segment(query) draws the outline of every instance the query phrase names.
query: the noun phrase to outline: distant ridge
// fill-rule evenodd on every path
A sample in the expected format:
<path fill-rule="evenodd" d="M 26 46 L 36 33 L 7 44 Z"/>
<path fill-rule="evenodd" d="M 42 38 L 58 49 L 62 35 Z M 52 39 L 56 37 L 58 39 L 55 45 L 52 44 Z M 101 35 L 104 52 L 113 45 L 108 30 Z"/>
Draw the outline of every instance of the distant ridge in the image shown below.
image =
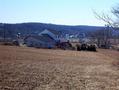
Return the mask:
<path fill-rule="evenodd" d="M 96 26 L 80 25 L 62 25 L 47 23 L 41 23 L 30 22 L 26 23 L 18 23 L 12 24 L 8 23 L 4 24 L 4 28 L 1 22 L 0 25 L 0 36 L 4 35 L 3 34 L 3 30 L 6 30 L 6 34 L 7 36 L 11 36 L 16 37 L 14 36 L 18 33 L 21 33 L 23 35 L 33 34 L 37 34 L 45 29 L 50 29 L 59 31 L 63 33 L 64 34 L 68 33 L 69 34 L 81 33 L 85 33 L 92 32 L 98 30 L 104 30 L 105 27 L 101 26 Z"/>

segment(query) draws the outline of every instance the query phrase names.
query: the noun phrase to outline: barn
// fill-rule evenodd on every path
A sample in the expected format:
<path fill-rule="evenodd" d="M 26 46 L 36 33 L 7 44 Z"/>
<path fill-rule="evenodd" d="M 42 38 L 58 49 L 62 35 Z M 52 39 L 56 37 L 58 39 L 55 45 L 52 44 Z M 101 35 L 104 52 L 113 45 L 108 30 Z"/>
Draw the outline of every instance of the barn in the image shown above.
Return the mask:
<path fill-rule="evenodd" d="M 48 30 L 46 29 L 44 30 L 40 33 L 37 35 L 30 35 L 26 37 L 25 37 L 24 41 L 26 45 L 26 46 L 31 47 L 44 48 L 54 48 L 59 40 L 59 32 L 58 32 L 54 30 Z"/>
<path fill-rule="evenodd" d="M 37 35 L 39 36 L 29 36 L 24 39 L 26 46 L 31 47 L 44 48 L 54 48 L 56 44 L 55 40 L 48 35 L 39 35 L 41 36 Z"/>

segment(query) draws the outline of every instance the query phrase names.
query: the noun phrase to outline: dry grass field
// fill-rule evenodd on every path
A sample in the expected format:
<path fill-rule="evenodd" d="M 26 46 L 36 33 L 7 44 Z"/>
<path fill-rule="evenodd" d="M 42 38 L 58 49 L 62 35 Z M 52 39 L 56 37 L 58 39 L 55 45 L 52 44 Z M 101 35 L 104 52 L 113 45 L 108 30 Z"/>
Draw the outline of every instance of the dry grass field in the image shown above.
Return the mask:
<path fill-rule="evenodd" d="M 98 50 L 98 52 L 72 51 L 54 50 L 29 48 L 25 47 L 5 46 L 0 46 L 0 90 L 119 90 L 119 62 L 118 64 L 119 57 L 119 53 L 118 51 L 108 50 Z"/>

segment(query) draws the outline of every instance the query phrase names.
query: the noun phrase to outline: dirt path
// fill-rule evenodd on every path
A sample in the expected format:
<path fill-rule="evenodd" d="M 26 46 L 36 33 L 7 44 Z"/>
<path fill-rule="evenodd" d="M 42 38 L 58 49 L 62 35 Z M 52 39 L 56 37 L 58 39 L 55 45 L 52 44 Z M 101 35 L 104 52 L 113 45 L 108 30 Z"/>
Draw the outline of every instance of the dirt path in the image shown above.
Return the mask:
<path fill-rule="evenodd" d="M 16 47 L 0 46 L 0 90 L 119 90 L 119 72 L 118 67 L 114 66 L 113 67 L 113 62 L 117 61 L 119 56 L 115 57 L 114 54 L 118 55 L 119 53 L 119 52 L 113 51 L 113 53 L 109 51 L 105 50 L 99 50 L 99 52 L 82 52 L 72 51 L 54 50 L 40 49 Z"/>

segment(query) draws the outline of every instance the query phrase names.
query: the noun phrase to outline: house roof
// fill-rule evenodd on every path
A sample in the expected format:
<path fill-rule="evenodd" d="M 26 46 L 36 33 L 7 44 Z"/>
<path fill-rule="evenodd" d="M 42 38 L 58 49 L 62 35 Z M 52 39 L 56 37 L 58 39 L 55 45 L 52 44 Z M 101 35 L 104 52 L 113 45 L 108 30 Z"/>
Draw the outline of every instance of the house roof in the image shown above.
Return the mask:
<path fill-rule="evenodd" d="M 56 35 L 60 35 L 61 33 L 61 32 L 56 30 L 50 29 L 45 29 L 51 32 Z"/>
<path fill-rule="evenodd" d="M 36 35 L 32 36 L 34 35 L 30 36 L 32 35 L 26 37 L 24 40 L 28 39 L 30 37 L 34 38 L 38 40 L 40 40 L 44 42 L 55 42 L 55 40 L 53 38 L 46 34 L 42 34 L 44 35 Z"/>

